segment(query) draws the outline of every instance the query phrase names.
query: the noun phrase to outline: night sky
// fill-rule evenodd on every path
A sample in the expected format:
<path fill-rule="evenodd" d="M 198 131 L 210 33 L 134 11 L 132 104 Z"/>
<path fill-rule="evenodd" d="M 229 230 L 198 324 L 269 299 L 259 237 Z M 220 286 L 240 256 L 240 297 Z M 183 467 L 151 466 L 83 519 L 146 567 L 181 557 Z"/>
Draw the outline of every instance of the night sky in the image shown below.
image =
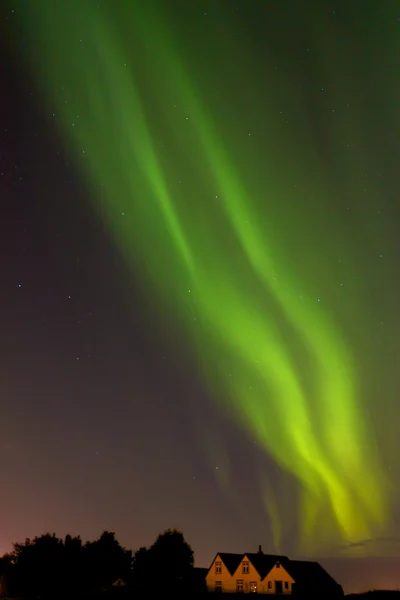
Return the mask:
<path fill-rule="evenodd" d="M 50 531 L 94 540 L 104 529 L 115 531 L 120 543 L 134 550 L 150 543 L 167 527 L 179 528 L 194 549 L 197 566 L 208 566 L 216 552 L 264 551 L 318 557 L 348 591 L 399 586 L 399 355 L 399 315 L 400 5 L 392 0 L 145 0 L 15 0 L 0 7 L 0 260 L 0 403 L 2 455 L 0 553 L 10 551 L 14 542 Z"/>

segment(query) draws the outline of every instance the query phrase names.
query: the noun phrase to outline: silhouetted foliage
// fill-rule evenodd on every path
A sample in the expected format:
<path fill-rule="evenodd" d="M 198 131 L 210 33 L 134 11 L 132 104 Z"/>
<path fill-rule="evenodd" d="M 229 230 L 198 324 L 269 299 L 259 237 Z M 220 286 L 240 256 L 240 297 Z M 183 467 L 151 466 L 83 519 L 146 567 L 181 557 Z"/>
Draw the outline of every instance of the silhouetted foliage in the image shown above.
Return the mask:
<path fill-rule="evenodd" d="M 104 532 L 98 540 L 83 545 L 80 538 L 67 535 L 64 540 L 58 538 L 53 534 L 46 534 L 24 542 L 14 544 L 14 551 L 2 559 L 6 561 L 1 567 L 4 571 L 5 588 L 8 594 L 26 597 L 44 598 L 68 596 L 78 591 L 83 593 L 107 588 L 118 578 L 128 579 L 131 571 L 132 553 L 121 546 L 115 538 L 115 534 L 110 532 Z"/>
<path fill-rule="evenodd" d="M 2 595 L 10 593 L 9 592 L 10 583 L 12 585 L 15 579 L 15 566 L 12 561 L 12 558 L 10 554 L 7 554 L 0 558 L 0 583 L 1 591 Z"/>
<path fill-rule="evenodd" d="M 159 535 L 153 545 L 149 548 L 141 548 L 134 554 L 133 565 L 133 578 L 136 583 L 146 587 L 147 582 L 151 582 L 152 588 L 156 584 L 164 590 L 172 588 L 176 590 L 177 586 L 184 587 L 192 577 L 194 565 L 194 554 L 192 549 L 189 544 L 185 541 L 183 534 L 179 531 L 174 529 L 170 529 Z"/>
<path fill-rule="evenodd" d="M 114 533 L 105 531 L 98 540 L 86 544 L 84 548 L 85 558 L 85 564 L 90 581 L 91 587 L 109 587 L 116 579 L 120 578 L 127 580 L 130 576 L 132 561 L 132 552 L 122 548 L 116 539 Z"/>
<path fill-rule="evenodd" d="M 145 585 L 149 577 L 151 577 L 151 564 L 150 553 L 149 549 L 145 547 L 142 547 L 133 554 L 132 569 L 132 579 L 136 584 Z"/>
<path fill-rule="evenodd" d="M 0 558 L 0 577 L 2 593 L 22 598 L 51 600 L 63 598 L 69 598 L 107 591 L 107 597 L 113 598 L 118 595 L 119 600 L 129 593 L 128 588 L 119 589 L 112 586 L 118 579 L 145 592 L 154 591 L 157 586 L 164 591 L 173 588 L 175 592 L 191 590 L 195 579 L 194 558 L 193 551 L 180 531 L 170 529 L 159 535 L 153 545 L 148 548 L 141 548 L 132 556 L 132 552 L 122 547 L 117 540 L 114 533 L 106 531 L 96 540 L 83 544 L 81 538 L 68 535 L 63 540 L 54 534 L 45 534 L 32 540 L 26 539 L 24 543 L 15 543 L 13 552 Z"/>
<path fill-rule="evenodd" d="M 165 580 L 170 580 L 175 581 L 189 576 L 194 566 L 194 552 L 187 542 L 186 542 L 182 533 L 176 530 L 168 530 L 159 535 L 155 542 L 150 549 L 152 561 L 158 572 Z"/>

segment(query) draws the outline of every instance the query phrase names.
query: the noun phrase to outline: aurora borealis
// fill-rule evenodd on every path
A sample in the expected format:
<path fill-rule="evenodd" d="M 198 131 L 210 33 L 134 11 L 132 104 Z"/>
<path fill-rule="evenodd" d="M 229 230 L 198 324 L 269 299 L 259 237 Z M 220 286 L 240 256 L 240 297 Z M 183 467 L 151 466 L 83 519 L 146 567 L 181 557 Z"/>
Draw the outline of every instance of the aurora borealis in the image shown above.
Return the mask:
<path fill-rule="evenodd" d="M 392 537 L 397 523 L 397 421 L 395 353 L 398 330 L 395 296 L 391 288 L 398 257 L 394 176 L 399 152 L 394 150 L 399 128 L 396 59 L 399 22 L 395 3 L 313 3 L 313 11 L 305 11 L 303 2 L 289 1 L 290 11 L 277 0 L 194 2 L 123 0 L 115 1 L 20 2 L 17 17 L 26 42 L 21 51 L 35 82 L 40 108 L 67 148 L 87 190 L 85 200 L 93 219 L 104 227 L 147 307 L 143 319 L 152 332 L 166 328 L 187 346 L 191 366 L 226 423 L 233 423 L 264 456 L 253 468 L 257 479 L 252 491 L 263 505 L 262 519 L 270 525 L 274 550 L 287 553 L 288 540 L 297 554 L 337 556 L 344 546 L 362 554 L 365 540 L 371 540 L 374 554 L 393 554 L 381 541 Z M 192 419 L 204 459 L 212 465 L 224 455 L 229 464 L 215 473 L 224 502 L 246 498 L 228 447 L 212 424 L 199 426 L 189 398 L 183 400 Z M 264 461 L 274 462 L 280 474 L 272 476 Z M 136 301 L 123 298 L 128 307 Z"/>

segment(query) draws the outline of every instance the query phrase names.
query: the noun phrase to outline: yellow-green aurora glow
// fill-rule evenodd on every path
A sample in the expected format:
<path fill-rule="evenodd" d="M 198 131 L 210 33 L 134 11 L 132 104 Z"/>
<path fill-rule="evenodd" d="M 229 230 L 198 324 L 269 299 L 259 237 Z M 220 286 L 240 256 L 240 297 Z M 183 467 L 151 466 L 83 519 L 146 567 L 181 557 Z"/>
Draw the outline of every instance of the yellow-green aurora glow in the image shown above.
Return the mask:
<path fill-rule="evenodd" d="M 36 0 L 24 17 L 35 65 L 47 99 L 65 135 L 71 142 L 92 186 L 95 208 L 103 215 L 128 263 L 155 287 L 188 336 L 206 384 L 230 417 L 245 425 L 248 432 L 282 468 L 298 480 L 302 500 L 300 505 L 301 549 L 312 553 L 334 544 L 380 536 L 387 526 L 389 492 L 387 479 L 362 409 L 355 358 L 341 325 L 316 291 L 296 270 L 283 243 L 279 207 L 285 205 L 284 170 L 277 168 L 280 156 L 294 162 L 304 194 L 316 195 L 324 211 L 324 166 L 317 147 L 310 142 L 306 118 L 296 132 L 280 138 L 265 154 L 257 192 L 251 182 L 251 139 L 243 146 L 242 155 L 232 148 L 204 92 L 201 77 L 197 77 L 160 2 L 118 2 L 118 9 L 90 0 L 56 1 Z M 286 516 L 276 508 L 269 493 L 264 500 L 279 544 Z M 271 85 L 270 106 L 265 106 L 263 127 L 273 138 L 275 125 L 268 122 L 268 112 L 278 112 L 278 94 Z M 242 83 L 246 87 L 246 55 L 235 58 Z M 192 197 L 178 181 L 191 178 L 196 189 Z M 161 141 L 168 136 L 174 149 L 166 152 Z M 296 349 L 287 340 L 288 331 L 296 340 Z M 283 75 L 280 86 L 291 88 Z M 164 311 L 161 300 L 154 308 Z"/>

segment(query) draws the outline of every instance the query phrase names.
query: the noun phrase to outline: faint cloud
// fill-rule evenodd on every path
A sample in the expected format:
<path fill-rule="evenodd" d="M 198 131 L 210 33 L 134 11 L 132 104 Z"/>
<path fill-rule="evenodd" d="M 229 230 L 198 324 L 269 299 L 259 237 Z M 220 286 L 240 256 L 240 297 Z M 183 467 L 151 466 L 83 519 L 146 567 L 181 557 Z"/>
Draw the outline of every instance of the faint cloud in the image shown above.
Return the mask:
<path fill-rule="evenodd" d="M 346 544 L 340 546 L 338 550 L 344 551 L 359 548 L 376 547 L 377 545 L 388 544 L 392 546 L 395 545 L 400 544 L 400 538 L 395 536 L 391 537 L 372 538 L 356 541 L 358 542 L 349 542 Z"/>

